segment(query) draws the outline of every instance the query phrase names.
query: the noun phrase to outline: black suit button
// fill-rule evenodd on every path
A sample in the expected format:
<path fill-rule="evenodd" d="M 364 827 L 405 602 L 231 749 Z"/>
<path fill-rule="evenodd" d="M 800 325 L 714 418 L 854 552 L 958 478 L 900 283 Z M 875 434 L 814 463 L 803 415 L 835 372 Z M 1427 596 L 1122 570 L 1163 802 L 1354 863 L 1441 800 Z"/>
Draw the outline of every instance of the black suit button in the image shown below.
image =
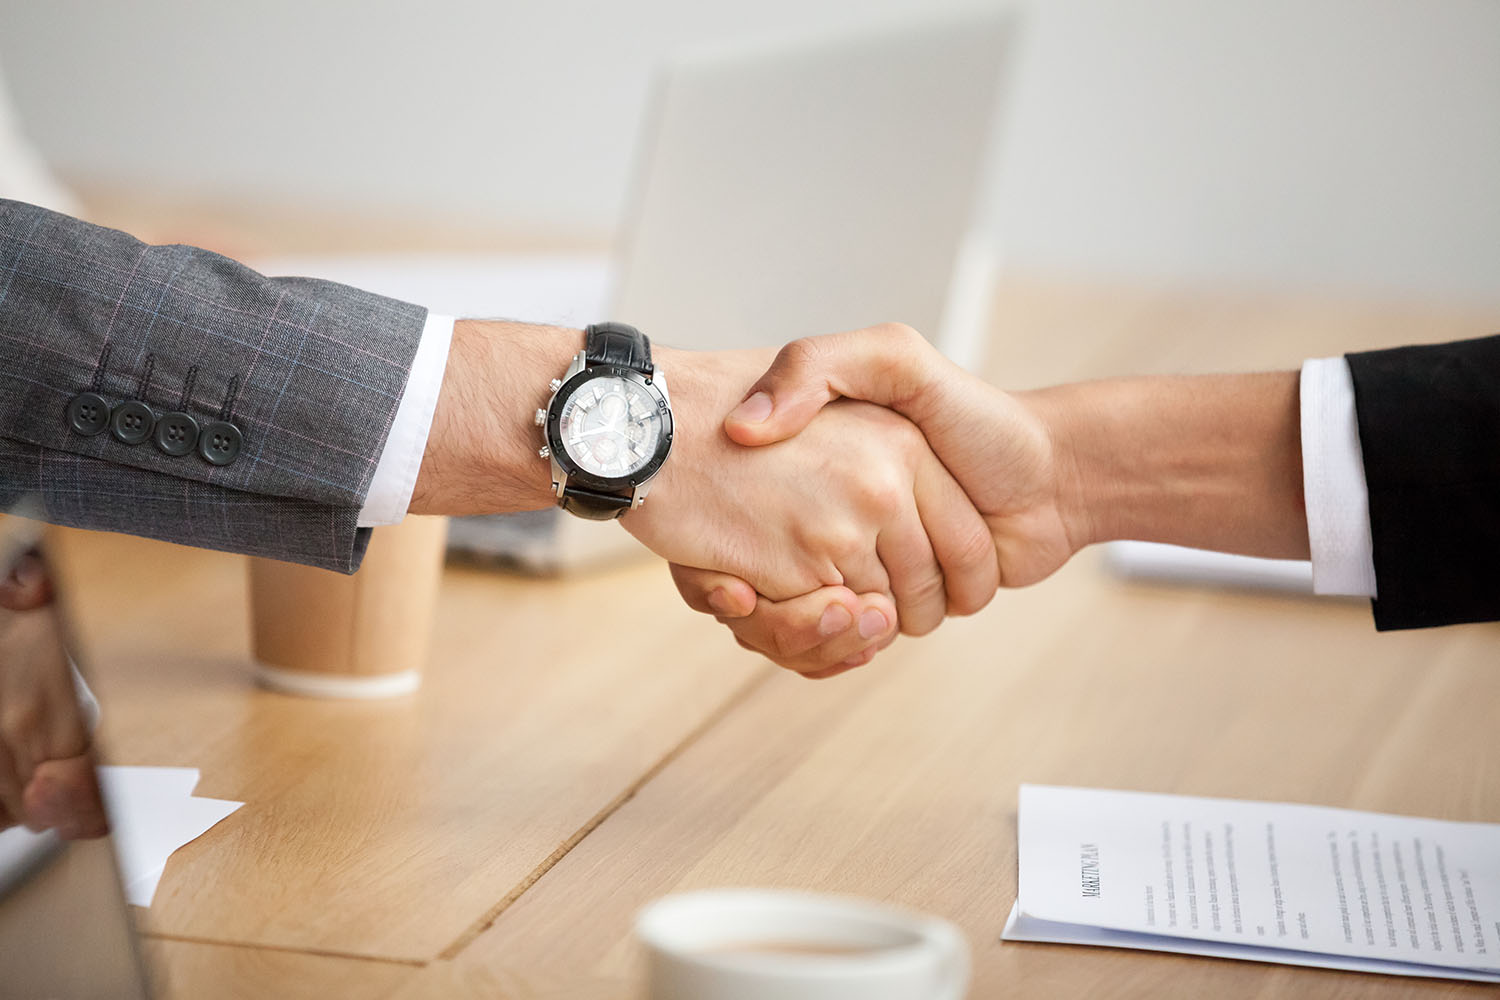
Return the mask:
<path fill-rule="evenodd" d="M 93 392 L 83 392 L 72 398 L 66 408 L 66 417 L 69 425 L 74 432 L 86 436 L 96 435 L 106 429 L 110 422 L 110 406 L 103 397 Z"/>
<path fill-rule="evenodd" d="M 147 440 L 150 436 L 155 423 L 155 413 L 141 401 L 131 400 L 116 405 L 113 410 L 110 425 L 112 435 L 121 442 L 128 445 L 137 445 Z"/>
<path fill-rule="evenodd" d="M 235 460 L 241 450 L 242 440 L 241 430 L 233 424 L 221 421 L 208 423 L 201 431 L 197 445 L 199 455 L 212 464 L 219 466 L 226 466 Z"/>
<path fill-rule="evenodd" d="M 199 429 L 196 420 L 188 414 L 181 412 L 171 412 L 162 416 L 155 425 L 154 440 L 159 450 L 173 457 L 186 455 L 194 449 L 199 437 Z"/>

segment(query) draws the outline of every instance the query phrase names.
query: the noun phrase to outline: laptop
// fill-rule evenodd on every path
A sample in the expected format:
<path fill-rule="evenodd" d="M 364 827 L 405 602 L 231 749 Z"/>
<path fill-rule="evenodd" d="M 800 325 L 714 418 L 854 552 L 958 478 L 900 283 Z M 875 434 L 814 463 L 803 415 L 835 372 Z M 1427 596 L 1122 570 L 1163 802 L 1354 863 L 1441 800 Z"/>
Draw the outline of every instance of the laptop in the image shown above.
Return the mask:
<path fill-rule="evenodd" d="M 898 321 L 913 325 L 959 363 L 976 362 L 985 330 L 986 278 L 995 254 L 978 224 L 979 201 L 992 156 L 1002 77 L 1012 36 L 1010 16 L 991 10 L 895 22 L 857 32 L 739 42 L 684 51 L 664 66 L 644 133 L 610 315 L 637 325 L 664 342 L 704 350 L 780 344 L 794 338 Z"/>
<path fill-rule="evenodd" d="M 0 999 L 82 1000 L 107 997 L 123 1000 L 147 1000 L 149 990 L 110 837 L 62 841 L 50 832 L 35 834 L 17 825 L 0 832 Z M 34 615 L 24 632 L 28 635 L 46 634 L 57 637 L 77 662 L 78 646 L 68 641 L 70 616 L 68 583 L 49 568 L 53 597 L 47 605 L 23 612 L 0 608 L 0 615 Z M 29 554 L 47 555 L 39 522 L 0 512 L 0 578 L 9 577 L 17 563 Z M 72 671 L 68 664 L 40 651 L 44 648 L 18 642 L 14 633 L 0 627 L 0 670 Z M 72 685 L 71 676 L 60 680 Z"/>

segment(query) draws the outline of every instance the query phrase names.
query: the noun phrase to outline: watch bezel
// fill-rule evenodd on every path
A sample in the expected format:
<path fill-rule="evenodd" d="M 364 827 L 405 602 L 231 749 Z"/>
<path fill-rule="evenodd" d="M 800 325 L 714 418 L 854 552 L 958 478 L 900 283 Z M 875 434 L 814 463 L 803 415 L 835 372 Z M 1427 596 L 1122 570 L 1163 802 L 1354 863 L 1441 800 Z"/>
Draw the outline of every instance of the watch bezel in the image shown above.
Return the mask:
<path fill-rule="evenodd" d="M 661 468 L 671 450 L 673 437 L 673 415 L 667 398 L 652 381 L 636 369 L 622 366 L 594 364 L 567 378 L 549 401 L 546 419 L 546 439 L 552 456 L 567 475 L 569 483 L 597 490 L 612 491 L 638 487 L 653 478 Z M 602 377 L 613 377 L 635 382 L 655 400 L 663 425 L 654 452 L 644 465 L 629 476 L 611 478 L 598 476 L 582 468 L 567 451 L 560 433 L 561 414 L 568 400 L 587 382 Z"/>

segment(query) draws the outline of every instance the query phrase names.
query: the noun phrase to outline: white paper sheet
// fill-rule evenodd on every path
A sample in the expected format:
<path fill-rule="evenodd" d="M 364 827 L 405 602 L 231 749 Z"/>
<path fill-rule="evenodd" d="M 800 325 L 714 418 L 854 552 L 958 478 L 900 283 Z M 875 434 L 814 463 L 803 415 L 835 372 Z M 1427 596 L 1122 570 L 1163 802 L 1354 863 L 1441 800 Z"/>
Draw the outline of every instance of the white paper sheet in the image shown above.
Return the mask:
<path fill-rule="evenodd" d="M 190 768 L 100 766 L 99 776 L 127 900 L 134 905 L 149 906 L 170 854 L 195 839 L 243 805 L 238 802 L 196 797 L 191 794 L 199 779 L 198 769 Z"/>
<path fill-rule="evenodd" d="M 1500 982 L 1500 824 L 1443 821 L 1313 806 L 1025 785 L 1019 796 L 1019 895 L 1003 935 L 1005 939 L 1116 946 L 1385 973 Z"/>
<path fill-rule="evenodd" d="M 200 776 L 196 768 L 103 766 L 97 770 L 112 831 L 111 835 L 127 900 L 134 905 L 149 907 L 171 853 L 197 838 L 240 807 L 243 803 L 192 796 Z M 33 833 L 20 826 L 0 831 L 0 893 L 66 847 L 52 832 Z"/>

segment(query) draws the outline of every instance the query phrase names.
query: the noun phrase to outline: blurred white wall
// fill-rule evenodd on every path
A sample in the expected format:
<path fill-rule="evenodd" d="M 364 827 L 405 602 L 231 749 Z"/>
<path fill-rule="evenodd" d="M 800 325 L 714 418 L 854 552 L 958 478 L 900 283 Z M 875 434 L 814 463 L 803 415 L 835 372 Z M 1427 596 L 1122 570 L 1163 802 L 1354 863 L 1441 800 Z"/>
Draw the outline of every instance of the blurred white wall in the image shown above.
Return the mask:
<path fill-rule="evenodd" d="M 1474 304 L 1500 304 L 1500 1 L 1471 0 L 1042 0 L 1017 79 L 1011 131 L 996 206 L 1017 262 L 1034 268 L 1298 289 L 1323 288 Z"/>
<path fill-rule="evenodd" d="M 1500 1 L 1461 0 L 1015 0 L 1026 14 L 1004 147 L 986 211 L 1013 269 L 1039 273 L 1247 287 L 1332 290 L 1469 304 L 1500 305 Z M 932 9 L 936 0 L 758 0 L 744 3 L 424 0 L 268 0 L 231 4 L 184 0 L 6 2 L 0 3 L 0 55 L 26 131 L 66 176 L 209 196 L 271 198 L 525 229 L 604 235 L 618 224 L 654 63 L 677 45 L 753 32 L 839 26 Z"/>

